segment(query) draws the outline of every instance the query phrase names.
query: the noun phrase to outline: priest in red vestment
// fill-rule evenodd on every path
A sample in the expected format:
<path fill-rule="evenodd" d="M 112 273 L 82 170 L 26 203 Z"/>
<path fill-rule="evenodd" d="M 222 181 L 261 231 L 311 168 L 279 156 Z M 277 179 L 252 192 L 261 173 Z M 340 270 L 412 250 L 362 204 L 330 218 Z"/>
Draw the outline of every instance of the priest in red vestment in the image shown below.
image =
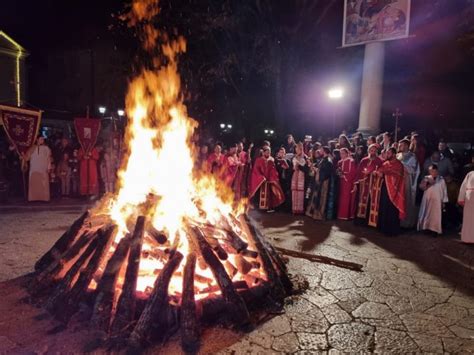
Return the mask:
<path fill-rule="evenodd" d="M 367 224 L 370 199 L 370 192 L 374 182 L 373 174 L 378 168 L 382 166 L 383 160 L 377 156 L 377 146 L 373 144 L 369 146 L 369 155 L 361 160 L 356 173 L 355 184 L 357 190 L 356 194 L 357 196 L 356 201 L 356 222 L 363 224 Z"/>
<path fill-rule="evenodd" d="M 280 185 L 278 172 L 276 168 L 274 160 L 271 156 L 271 152 L 270 147 L 266 146 L 263 149 L 263 156 L 257 158 L 253 167 L 251 176 L 249 197 L 251 198 L 259 192 L 259 208 L 265 210 L 271 211 L 284 202 L 285 198 L 284 193 Z"/>
<path fill-rule="evenodd" d="M 216 144 L 214 148 L 214 152 L 209 155 L 207 159 L 206 165 L 207 167 L 207 171 L 215 176 L 215 177 L 222 178 L 223 174 L 223 169 L 225 162 L 225 157 L 223 153 L 222 155 L 222 148 L 220 144 Z"/>
<path fill-rule="evenodd" d="M 355 192 L 353 188 L 357 172 L 356 164 L 354 160 L 350 155 L 349 150 L 345 148 L 340 149 L 341 159 L 338 163 L 337 173 L 339 178 L 339 188 L 338 209 L 337 218 L 343 220 L 353 219 L 355 214 Z"/>
<path fill-rule="evenodd" d="M 99 192 L 98 174 L 97 163 L 99 159 L 99 153 L 96 148 L 92 148 L 92 149 L 89 153 L 85 153 L 81 147 L 78 154 L 78 158 L 80 162 L 80 194 L 86 196 L 90 195 L 93 196 L 97 196 Z"/>
<path fill-rule="evenodd" d="M 224 162 L 222 174 L 223 174 L 223 179 L 227 186 L 232 187 L 237 176 L 238 171 L 240 164 L 241 166 L 239 157 L 237 153 L 237 145 L 229 146 L 229 154 L 225 157 Z"/>
<path fill-rule="evenodd" d="M 406 217 L 405 194 L 405 182 L 404 178 L 405 170 L 403 165 L 396 157 L 397 152 L 395 148 L 390 148 L 387 152 L 387 159 L 376 173 L 379 181 L 381 181 L 379 193 L 375 193 L 373 198 L 370 218 L 384 234 L 391 235 L 397 235 L 400 231 L 400 221 Z"/>
<path fill-rule="evenodd" d="M 248 152 L 244 150 L 243 142 L 239 142 L 237 145 L 237 153 L 238 159 L 240 163 L 232 187 L 232 189 L 234 192 L 235 199 L 238 200 L 248 197 L 248 189 L 251 163 L 250 160 L 250 152 L 253 145 L 250 146 Z"/>

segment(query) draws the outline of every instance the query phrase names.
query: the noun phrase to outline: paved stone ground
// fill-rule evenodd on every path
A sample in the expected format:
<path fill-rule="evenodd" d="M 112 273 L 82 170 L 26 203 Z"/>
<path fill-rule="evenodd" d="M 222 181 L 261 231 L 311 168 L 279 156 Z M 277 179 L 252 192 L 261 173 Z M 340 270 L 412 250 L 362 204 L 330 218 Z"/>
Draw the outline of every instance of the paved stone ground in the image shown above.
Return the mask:
<path fill-rule="evenodd" d="M 302 259 L 290 258 L 289 266 L 290 272 L 305 275 L 311 285 L 307 292 L 289 300 L 284 313 L 273 318 L 225 349 L 220 350 L 222 354 L 269 353 L 312 353 L 363 352 L 402 353 L 415 352 L 448 353 L 474 352 L 474 248 L 460 244 L 455 237 L 433 238 L 413 233 L 394 238 L 387 238 L 368 228 L 355 227 L 349 222 L 338 223 L 316 222 L 308 218 L 281 214 L 254 214 L 268 238 L 279 246 L 364 264 L 364 272 L 355 272 Z M 81 212 L 82 206 L 61 205 L 48 211 L 42 205 L 31 208 L 0 208 L 0 281 L 11 279 L 32 271 L 34 263 Z"/>

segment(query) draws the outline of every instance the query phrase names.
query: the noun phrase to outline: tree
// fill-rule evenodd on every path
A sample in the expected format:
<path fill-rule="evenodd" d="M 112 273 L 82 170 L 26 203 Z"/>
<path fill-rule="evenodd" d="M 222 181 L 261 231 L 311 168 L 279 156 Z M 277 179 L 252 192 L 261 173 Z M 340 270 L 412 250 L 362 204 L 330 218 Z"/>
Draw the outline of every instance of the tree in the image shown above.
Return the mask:
<path fill-rule="evenodd" d="M 272 100 L 259 110 L 272 111 L 273 118 L 279 127 L 283 126 L 285 114 L 285 92 L 289 89 L 298 68 L 308 56 L 317 56 L 318 48 L 322 41 L 321 24 L 338 0 L 302 0 L 282 1 L 260 0 L 215 0 L 206 2 L 194 0 L 176 0 L 161 3 L 161 10 L 156 19 L 156 27 L 169 33 L 177 33 L 186 37 L 188 44 L 188 54 L 181 59 L 182 76 L 186 79 L 189 94 L 188 98 L 196 104 L 206 105 L 206 96 L 220 95 L 224 102 L 235 111 L 241 107 L 243 126 L 248 134 L 251 121 L 258 113 L 245 115 L 245 111 L 255 105 L 255 95 L 265 91 Z"/>

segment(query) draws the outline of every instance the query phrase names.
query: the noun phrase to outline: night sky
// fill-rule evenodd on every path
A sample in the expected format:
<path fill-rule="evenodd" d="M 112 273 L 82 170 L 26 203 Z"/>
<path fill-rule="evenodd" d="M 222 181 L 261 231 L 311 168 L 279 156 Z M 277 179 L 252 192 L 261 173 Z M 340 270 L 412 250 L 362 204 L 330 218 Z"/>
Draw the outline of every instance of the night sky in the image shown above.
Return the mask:
<path fill-rule="evenodd" d="M 458 127 L 474 129 L 474 76 L 473 55 L 457 40 L 467 31 L 460 25 L 465 0 L 444 0 L 436 1 L 412 0 L 411 38 L 386 43 L 386 54 L 383 113 L 383 128 L 391 129 L 391 112 L 399 106 L 407 117 L 406 128 Z M 61 1 L 57 0 L 27 1 L 17 0 L 3 4 L 0 16 L 0 28 L 20 42 L 32 54 L 28 60 L 30 83 L 29 101 L 40 108 L 52 101 L 44 95 L 44 86 L 35 85 L 34 80 L 43 60 L 50 52 L 80 48 L 85 48 L 106 38 L 123 47 L 131 48 L 130 38 L 120 38 L 116 33 L 107 29 L 118 21 L 111 15 L 122 9 L 126 2 L 106 0 Z M 297 73 L 289 79 L 284 104 L 289 117 L 296 119 L 296 130 L 313 131 L 330 116 L 333 109 L 325 98 L 326 89 L 335 83 L 340 83 L 346 87 L 347 97 L 338 109 L 342 125 L 355 129 L 357 124 L 363 55 L 363 46 L 341 49 L 342 16 L 343 0 L 333 6 L 321 24 L 321 33 L 317 48 L 313 47 L 302 49 L 305 60 L 300 62 Z M 251 115 L 247 119 L 257 121 L 263 120 L 267 126 L 272 125 L 272 117 L 263 117 L 264 108 L 257 107 L 253 110 L 247 106 L 271 105 L 270 100 L 265 104 L 265 87 L 255 80 L 254 86 L 251 78 L 245 78 L 255 90 L 249 89 L 246 95 L 253 96 L 258 92 L 260 102 L 256 103 L 233 96 L 232 91 L 208 90 L 197 96 L 201 103 L 188 103 L 191 114 L 211 125 L 215 125 L 222 120 L 222 115 L 229 115 L 229 104 L 237 114 L 228 120 L 238 121 L 241 115 Z M 186 59 L 191 62 L 196 59 L 198 50 L 191 47 Z M 75 109 L 55 104 L 55 108 L 74 113 Z M 178 2 L 187 3 L 190 10 L 200 2 L 188 0 Z M 199 82 L 189 86 L 194 91 L 199 91 Z M 55 87 L 50 87 L 50 94 L 55 96 Z M 189 80 L 183 71 L 183 81 Z M 125 86 L 120 94 L 127 91 Z"/>

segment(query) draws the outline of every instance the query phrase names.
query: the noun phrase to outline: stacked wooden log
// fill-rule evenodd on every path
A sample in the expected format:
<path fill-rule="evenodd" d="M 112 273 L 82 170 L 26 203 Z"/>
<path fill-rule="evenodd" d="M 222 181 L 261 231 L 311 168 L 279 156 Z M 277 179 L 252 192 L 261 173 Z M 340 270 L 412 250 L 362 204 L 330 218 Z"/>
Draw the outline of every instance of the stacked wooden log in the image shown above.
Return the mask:
<path fill-rule="evenodd" d="M 286 266 L 276 251 L 265 239 L 248 216 L 242 216 L 238 219 L 232 216 L 222 217 L 222 222 L 217 226 L 189 221 L 186 231 L 188 249 L 185 256 L 179 249 L 177 237 L 172 244 L 168 235 L 153 228 L 143 215 L 136 218 L 132 233 L 126 235 L 116 242 L 117 228 L 107 217 L 98 226 L 89 212 L 85 212 L 59 239 L 54 245 L 35 265 L 36 275 L 29 289 L 32 298 L 42 304 L 60 320 L 67 324 L 82 304 L 88 307 L 90 324 L 105 335 L 105 344 L 120 343 L 133 349 L 143 348 L 154 341 L 164 341 L 180 328 L 182 349 L 189 354 L 199 350 L 201 330 L 205 324 L 225 320 L 240 329 L 252 329 L 252 311 L 263 311 L 283 306 L 283 299 L 292 292 L 292 285 L 287 274 Z M 156 279 L 146 298 L 137 291 L 141 257 L 151 254 L 163 261 L 163 266 L 156 270 Z M 182 278 L 182 290 L 179 296 L 169 294 L 169 286 L 174 274 Z M 160 248 L 143 250 L 144 243 L 160 245 Z M 204 269 L 212 271 L 213 279 L 203 274 Z M 206 288 L 197 288 L 197 284 L 209 284 Z M 242 279 L 234 279 L 238 273 Z"/>

